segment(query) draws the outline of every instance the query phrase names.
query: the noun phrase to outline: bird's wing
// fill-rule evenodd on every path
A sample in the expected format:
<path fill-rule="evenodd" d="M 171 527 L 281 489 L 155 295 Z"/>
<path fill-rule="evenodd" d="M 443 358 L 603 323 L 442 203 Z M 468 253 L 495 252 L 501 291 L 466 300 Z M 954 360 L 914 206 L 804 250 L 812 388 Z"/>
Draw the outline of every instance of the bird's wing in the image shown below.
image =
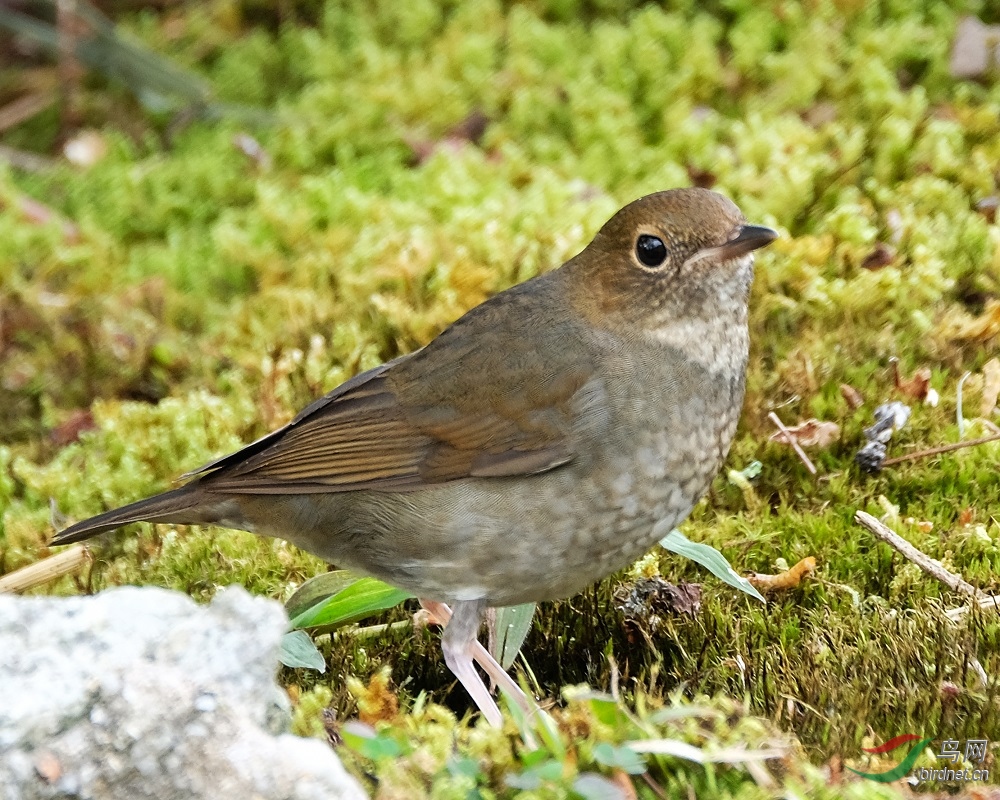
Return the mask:
<path fill-rule="evenodd" d="M 517 297 L 467 315 L 424 349 L 360 375 L 309 406 L 287 426 L 246 447 L 195 472 L 207 490 L 240 493 L 302 493 L 358 490 L 408 491 L 470 477 L 497 477 L 544 472 L 574 459 L 574 430 L 583 395 L 593 396 L 595 370 L 592 358 L 557 333 L 508 329 L 524 316 L 511 307 L 521 305 Z"/>

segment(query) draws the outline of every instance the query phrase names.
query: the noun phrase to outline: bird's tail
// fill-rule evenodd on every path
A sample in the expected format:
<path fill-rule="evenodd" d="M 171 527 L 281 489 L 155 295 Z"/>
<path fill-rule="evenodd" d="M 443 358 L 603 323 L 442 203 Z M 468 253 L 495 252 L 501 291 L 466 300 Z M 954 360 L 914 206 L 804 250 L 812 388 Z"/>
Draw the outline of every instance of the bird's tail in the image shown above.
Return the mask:
<path fill-rule="evenodd" d="M 211 521 L 201 508 L 202 492 L 193 485 L 188 485 L 100 514 L 75 524 L 58 533 L 50 543 L 54 545 L 64 545 L 84 540 L 96 535 L 119 527 L 126 524 L 143 521 L 185 524 L 194 524 Z"/>

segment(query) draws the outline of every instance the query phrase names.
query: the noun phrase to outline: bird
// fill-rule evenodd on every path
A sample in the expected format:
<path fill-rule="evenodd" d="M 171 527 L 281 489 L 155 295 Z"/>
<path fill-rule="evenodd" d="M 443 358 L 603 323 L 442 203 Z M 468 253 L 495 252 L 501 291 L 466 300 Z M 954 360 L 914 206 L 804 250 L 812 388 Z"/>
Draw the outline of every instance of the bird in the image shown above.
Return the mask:
<path fill-rule="evenodd" d="M 773 229 L 749 223 L 732 200 L 706 188 L 676 188 L 649 194 L 626 205 L 606 222 L 586 247 L 562 266 L 502 291 L 470 310 L 421 348 L 355 376 L 306 407 L 287 425 L 184 476 L 187 484 L 77 523 L 56 534 L 52 544 L 69 544 L 130 523 L 210 524 L 283 539 L 332 563 L 414 593 L 444 629 L 441 646 L 446 664 L 491 724 L 502 725 L 502 716 L 473 661 L 520 704 L 527 699 L 476 638 L 486 608 L 565 598 L 635 561 L 689 514 L 725 461 L 742 410 L 749 348 L 749 295 L 754 273 L 754 252 L 778 237 Z"/>

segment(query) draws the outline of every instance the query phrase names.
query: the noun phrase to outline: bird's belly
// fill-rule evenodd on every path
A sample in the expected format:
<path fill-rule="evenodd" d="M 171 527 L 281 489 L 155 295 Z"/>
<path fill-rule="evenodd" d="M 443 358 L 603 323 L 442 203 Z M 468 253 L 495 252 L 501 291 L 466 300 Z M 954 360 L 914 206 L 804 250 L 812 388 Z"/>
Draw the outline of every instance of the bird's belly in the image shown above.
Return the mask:
<path fill-rule="evenodd" d="M 508 605 L 569 596 L 637 559 L 671 528 L 682 521 L 705 491 L 725 455 L 731 433 L 722 448 L 716 437 L 704 440 L 698 430 L 690 430 L 690 446 L 682 446 L 667 430 L 642 433 L 634 447 L 589 463 L 577 464 L 526 478 L 475 480 L 413 493 L 360 493 L 351 499 L 346 525 L 326 540 L 335 552 L 319 554 L 336 563 L 370 574 L 422 596 L 447 601 L 485 598 L 490 605 Z"/>

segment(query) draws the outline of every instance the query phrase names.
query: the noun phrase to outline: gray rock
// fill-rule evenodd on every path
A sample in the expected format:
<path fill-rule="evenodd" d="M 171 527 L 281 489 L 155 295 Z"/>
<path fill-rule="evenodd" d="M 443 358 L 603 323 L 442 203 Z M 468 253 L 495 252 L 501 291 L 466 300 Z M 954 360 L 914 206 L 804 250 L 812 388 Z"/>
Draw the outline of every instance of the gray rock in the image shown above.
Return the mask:
<path fill-rule="evenodd" d="M 71 798 L 175 800 L 237 798 L 304 800 L 365 797 L 326 743 L 285 734 L 289 718 L 288 699 L 274 681 L 279 643 L 288 623 L 280 605 L 236 588 L 221 590 L 208 607 L 199 607 L 187 596 L 162 589 L 129 587 L 109 590 L 94 597 L 57 598 L 0 596 L 0 800 Z"/>

